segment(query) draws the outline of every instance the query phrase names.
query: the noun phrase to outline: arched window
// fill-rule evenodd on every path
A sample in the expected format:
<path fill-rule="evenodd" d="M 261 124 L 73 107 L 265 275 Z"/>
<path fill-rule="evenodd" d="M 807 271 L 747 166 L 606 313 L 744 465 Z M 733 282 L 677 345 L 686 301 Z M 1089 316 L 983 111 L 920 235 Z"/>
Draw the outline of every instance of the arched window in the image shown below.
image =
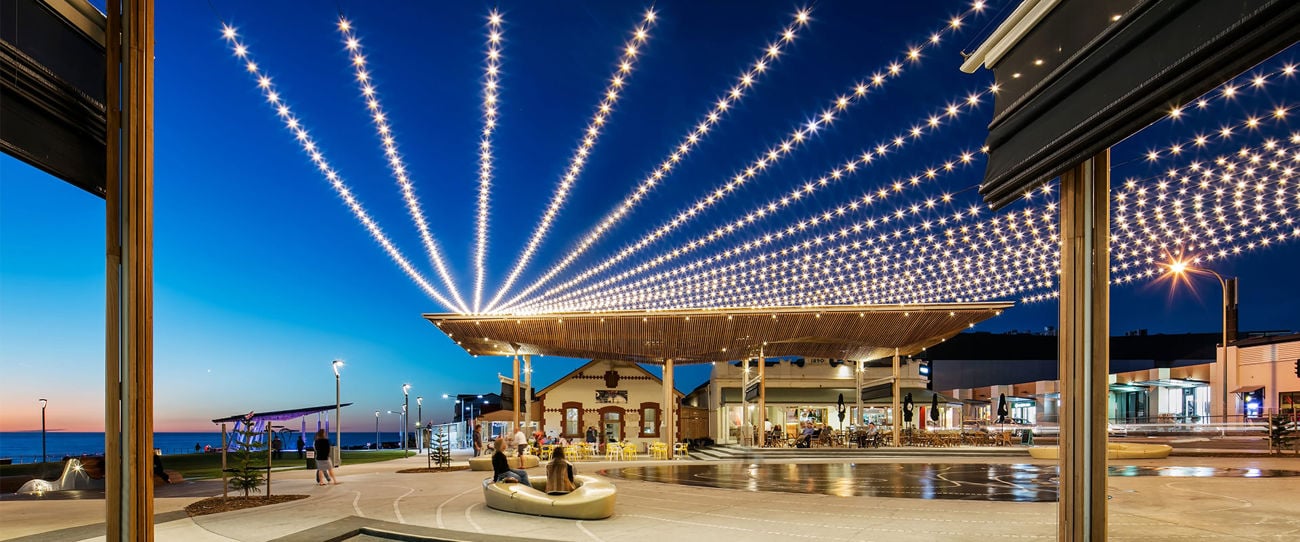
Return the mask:
<path fill-rule="evenodd" d="M 661 412 L 659 403 L 651 402 L 643 402 L 640 406 L 640 419 L 639 436 L 647 438 L 658 438 L 660 434 L 659 424 L 660 425 Z"/>
<path fill-rule="evenodd" d="M 582 413 L 582 402 L 564 402 L 561 407 L 562 417 L 563 436 L 566 438 L 577 438 L 583 436 Z"/>

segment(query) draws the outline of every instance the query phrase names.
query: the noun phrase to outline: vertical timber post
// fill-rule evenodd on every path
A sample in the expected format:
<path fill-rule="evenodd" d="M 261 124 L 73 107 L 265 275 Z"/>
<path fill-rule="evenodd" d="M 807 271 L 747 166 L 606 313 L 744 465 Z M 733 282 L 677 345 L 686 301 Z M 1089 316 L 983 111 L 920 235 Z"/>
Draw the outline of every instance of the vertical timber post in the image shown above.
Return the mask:
<path fill-rule="evenodd" d="M 750 383 L 750 368 L 751 358 L 746 357 L 743 361 L 742 374 L 742 382 L 741 391 L 742 405 L 740 424 L 737 435 L 738 439 L 737 444 L 744 446 L 752 446 L 752 442 L 748 437 L 748 428 L 750 424 L 750 414 L 747 391 Z"/>
<path fill-rule="evenodd" d="M 1060 416 L 1060 452 L 1061 461 L 1058 540 L 1072 542 L 1103 540 L 1107 538 L 1106 471 L 1107 435 L 1106 430 L 1109 321 L 1109 149 L 1065 171 L 1061 178 L 1061 225 L 1060 322 L 1059 353 L 1062 402 Z"/>
<path fill-rule="evenodd" d="M 669 358 L 664 360 L 663 383 L 664 395 L 663 399 L 662 418 L 663 429 L 661 435 L 668 448 L 671 457 L 676 438 L 675 433 L 676 426 L 675 419 L 675 400 L 673 376 L 673 360 Z"/>
<path fill-rule="evenodd" d="M 901 388 L 900 383 L 901 374 L 900 359 L 898 349 L 896 349 L 892 359 L 892 398 L 891 402 L 892 410 L 892 432 L 893 446 L 901 446 L 901 430 L 902 419 L 900 399 Z"/>
<path fill-rule="evenodd" d="M 113 541 L 153 541 L 152 410 L 152 334 L 153 118 L 154 0 L 118 0 L 107 3 L 106 57 L 107 61 L 106 216 L 105 489 L 106 540 Z"/>
<path fill-rule="evenodd" d="M 539 429 L 545 429 L 540 425 L 541 419 L 534 420 L 535 413 L 531 409 L 532 386 L 531 381 L 532 368 L 530 354 L 523 355 L 524 365 L 524 388 L 523 392 L 524 396 L 521 400 L 524 409 L 527 413 L 527 422 L 537 421 Z"/>
<path fill-rule="evenodd" d="M 221 463 L 222 480 L 223 496 L 223 500 L 228 497 L 227 468 L 227 458 L 226 451 L 228 446 L 227 437 L 226 425 L 223 421 L 221 425 L 222 436 Z"/>
<path fill-rule="evenodd" d="M 518 431 L 522 430 L 520 416 L 520 385 L 519 381 L 520 375 L 520 359 L 517 352 L 513 358 L 513 420 L 514 428 Z M 510 444 L 515 445 L 512 441 Z"/>
<path fill-rule="evenodd" d="M 864 362 L 861 360 L 855 360 L 855 388 L 854 393 L 856 400 L 856 410 L 853 427 L 860 431 L 862 428 L 863 413 L 862 396 L 862 384 L 863 368 Z"/>
<path fill-rule="evenodd" d="M 759 392 L 757 409 L 759 414 L 758 415 L 756 431 L 756 446 L 763 447 L 766 443 L 766 425 L 765 394 L 766 390 L 765 373 L 765 354 L 764 349 L 760 347 L 758 363 Z"/>

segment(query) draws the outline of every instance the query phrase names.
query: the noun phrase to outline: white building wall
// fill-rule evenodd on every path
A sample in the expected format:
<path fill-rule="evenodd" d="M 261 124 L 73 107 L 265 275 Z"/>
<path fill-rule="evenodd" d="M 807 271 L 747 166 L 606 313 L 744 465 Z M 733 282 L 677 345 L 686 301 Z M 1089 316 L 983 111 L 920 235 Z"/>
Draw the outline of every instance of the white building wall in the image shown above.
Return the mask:
<path fill-rule="evenodd" d="M 582 421 L 578 438 L 585 438 L 586 427 L 597 427 L 599 441 L 604 442 L 604 426 L 599 410 L 611 407 L 623 408 L 623 437 L 644 449 L 645 444 L 661 439 L 657 436 L 642 436 L 640 429 L 642 403 L 652 403 L 662 414 L 663 384 L 659 379 L 636 365 L 627 362 L 599 360 L 563 378 L 563 382 L 540 396 L 535 408 L 543 408 L 543 432 L 564 435 L 563 405 L 568 402 L 581 403 Z M 614 402 L 597 402 L 598 391 L 611 391 L 626 392 L 627 398 L 606 398 Z M 606 385 L 605 373 L 613 370 L 619 374 L 617 385 L 611 388 Z M 672 427 L 676 429 L 678 416 L 674 416 Z"/>
<path fill-rule="evenodd" d="M 1295 376 L 1295 362 L 1300 359 L 1300 340 L 1294 341 L 1229 349 L 1236 352 L 1237 369 L 1237 381 L 1231 390 L 1246 386 L 1264 386 L 1263 403 L 1263 413 L 1275 413 L 1279 410 L 1278 398 L 1280 393 L 1300 391 L 1300 377 Z M 1239 400 L 1237 409 L 1233 414 L 1240 412 Z"/>

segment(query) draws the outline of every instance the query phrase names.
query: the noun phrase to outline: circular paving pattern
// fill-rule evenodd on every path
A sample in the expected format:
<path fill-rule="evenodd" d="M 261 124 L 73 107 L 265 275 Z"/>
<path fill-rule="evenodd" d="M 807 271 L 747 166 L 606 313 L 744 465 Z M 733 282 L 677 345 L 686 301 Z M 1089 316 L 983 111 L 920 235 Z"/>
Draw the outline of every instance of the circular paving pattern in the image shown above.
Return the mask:
<path fill-rule="evenodd" d="M 767 491 L 832 495 L 1026 502 L 1053 502 L 1057 500 L 1058 467 L 1054 465 L 1012 464 L 933 464 L 911 463 L 887 464 L 868 463 L 821 464 L 700 464 L 617 468 L 602 470 L 600 474 L 614 478 L 695 486 L 752 491 Z M 1255 478 L 1300 476 L 1300 471 L 1240 468 L 1111 466 L 1109 476 L 1228 477 Z"/>

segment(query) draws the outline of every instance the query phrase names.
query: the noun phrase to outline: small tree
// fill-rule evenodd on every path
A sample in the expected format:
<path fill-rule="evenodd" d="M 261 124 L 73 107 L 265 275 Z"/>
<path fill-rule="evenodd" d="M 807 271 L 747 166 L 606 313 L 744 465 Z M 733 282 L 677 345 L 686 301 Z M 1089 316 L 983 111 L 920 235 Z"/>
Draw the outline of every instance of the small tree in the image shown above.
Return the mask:
<path fill-rule="evenodd" d="M 1296 431 L 1296 423 L 1286 416 L 1278 415 L 1270 416 L 1270 425 L 1268 431 L 1268 437 L 1271 449 L 1279 452 L 1284 449 L 1293 447 L 1293 444 L 1297 438 Z"/>
<path fill-rule="evenodd" d="M 433 436 L 431 445 L 429 451 L 428 459 L 431 464 L 435 464 L 441 467 L 445 467 L 450 466 L 451 460 L 451 453 L 448 435 L 440 428 Z"/>
<path fill-rule="evenodd" d="M 264 480 L 261 464 L 264 460 L 259 461 L 260 455 L 256 453 L 265 448 L 266 443 L 259 442 L 255 439 L 263 433 L 256 430 L 255 425 L 250 423 L 244 423 L 240 429 L 236 431 L 238 437 L 236 441 L 236 467 L 230 470 L 232 474 L 229 480 L 230 487 L 243 491 L 245 497 L 249 496 L 250 492 L 260 492 L 260 487 Z"/>

